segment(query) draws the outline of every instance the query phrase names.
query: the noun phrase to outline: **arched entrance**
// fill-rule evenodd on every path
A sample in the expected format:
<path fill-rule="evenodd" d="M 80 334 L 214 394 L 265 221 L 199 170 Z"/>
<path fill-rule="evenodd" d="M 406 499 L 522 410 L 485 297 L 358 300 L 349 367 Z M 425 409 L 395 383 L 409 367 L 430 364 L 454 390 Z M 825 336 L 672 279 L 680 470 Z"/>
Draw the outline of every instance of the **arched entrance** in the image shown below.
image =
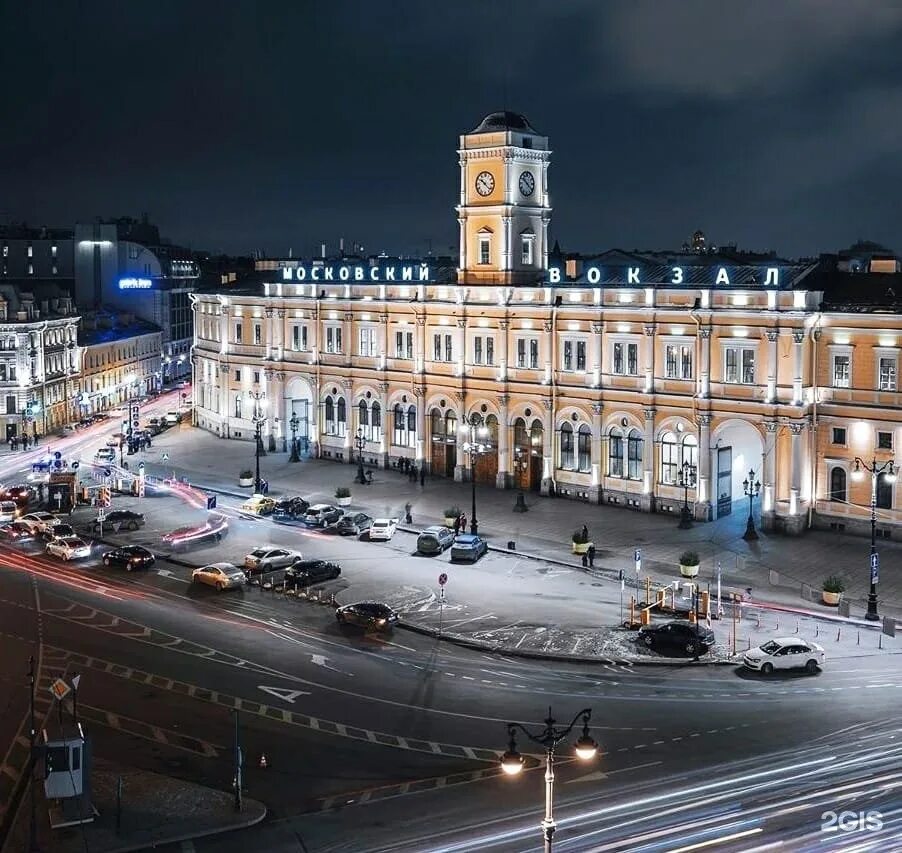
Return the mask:
<path fill-rule="evenodd" d="M 758 430 L 748 422 L 732 418 L 715 431 L 711 461 L 712 489 L 712 502 L 715 518 L 720 518 L 731 514 L 735 504 L 745 499 L 743 483 L 751 470 L 755 472 L 755 478 L 763 482 L 764 478 L 763 451 L 763 440 Z"/>
<path fill-rule="evenodd" d="M 432 474 L 447 477 L 453 477 L 455 467 L 457 463 L 457 420 L 455 412 L 451 411 L 444 412 L 437 408 L 433 408 L 430 414 L 431 434 L 431 448 L 430 461 Z"/>
<path fill-rule="evenodd" d="M 315 409 L 312 391 L 308 383 L 300 377 L 294 377 L 285 387 L 283 422 L 285 426 L 286 436 L 291 439 L 291 423 L 294 416 L 296 428 L 295 434 L 298 442 L 300 452 L 305 453 L 309 452 L 311 439 L 314 434 L 315 418 Z"/>
<path fill-rule="evenodd" d="M 534 419 L 528 428 L 524 418 L 516 418 L 514 425 L 513 456 L 513 471 L 515 487 L 520 490 L 539 491 L 541 486 L 543 463 L 542 455 L 543 441 L 543 425 L 539 419 Z"/>
<path fill-rule="evenodd" d="M 478 428 L 477 441 L 482 444 L 487 446 L 486 450 L 476 456 L 475 473 L 475 482 L 495 486 L 498 470 L 498 434 L 499 424 L 496 415 L 490 414 L 485 417 L 483 427 Z"/>

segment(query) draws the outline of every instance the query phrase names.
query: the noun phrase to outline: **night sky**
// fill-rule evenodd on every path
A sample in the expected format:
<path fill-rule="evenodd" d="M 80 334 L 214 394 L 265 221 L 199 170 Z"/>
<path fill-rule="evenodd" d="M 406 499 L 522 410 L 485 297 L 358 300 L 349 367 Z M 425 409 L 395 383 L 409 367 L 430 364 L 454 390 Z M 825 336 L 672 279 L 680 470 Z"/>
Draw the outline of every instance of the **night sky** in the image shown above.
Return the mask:
<path fill-rule="evenodd" d="M 202 2 L 16 2 L 1 0 L 3 119 L 0 123 L 0 220 L 64 227 L 99 216 L 148 215 L 172 241 L 212 251 L 311 254 L 324 240 L 333 252 L 340 237 L 362 243 L 368 252 L 457 252 L 457 141 L 488 112 L 506 108 L 522 113 L 551 140 L 552 235 L 567 251 L 679 247 L 697 227 L 713 242 L 796 255 L 835 250 L 862 237 L 902 250 L 902 2 L 831 0 L 602 2 L 595 0 L 440 2 L 421 0 Z"/>

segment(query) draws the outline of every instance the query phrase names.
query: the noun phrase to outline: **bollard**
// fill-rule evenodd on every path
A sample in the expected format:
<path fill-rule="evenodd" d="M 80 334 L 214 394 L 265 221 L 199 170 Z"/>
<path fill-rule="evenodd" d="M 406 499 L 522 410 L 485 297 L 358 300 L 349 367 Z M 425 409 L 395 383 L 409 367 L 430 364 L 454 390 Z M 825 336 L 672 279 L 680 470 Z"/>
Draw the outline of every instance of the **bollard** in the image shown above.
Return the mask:
<path fill-rule="evenodd" d="M 841 632 L 841 628 L 838 628 L 837 633 L 836 641 L 839 642 L 840 640 Z"/>
<path fill-rule="evenodd" d="M 857 633 L 857 645 L 861 646 L 860 645 L 860 629 Z"/>
<path fill-rule="evenodd" d="M 799 634 L 800 627 L 799 620 L 797 620 L 797 623 L 796 628 L 794 633 L 797 634 Z"/>
<path fill-rule="evenodd" d="M 819 624 L 816 623 L 816 637 L 820 636 L 819 635 Z"/>
<path fill-rule="evenodd" d="M 779 631 L 779 617 L 776 622 L 776 627 L 775 629 L 778 633 Z"/>
<path fill-rule="evenodd" d="M 751 644 L 750 637 L 748 637 L 747 640 L 747 650 L 750 650 L 751 648 Z"/>
<path fill-rule="evenodd" d="M 882 632 L 879 634 L 878 649 L 882 650 Z"/>
<path fill-rule="evenodd" d="M 759 630 L 761 626 L 760 614 L 760 610 L 756 615 L 757 619 L 757 623 L 756 626 Z"/>

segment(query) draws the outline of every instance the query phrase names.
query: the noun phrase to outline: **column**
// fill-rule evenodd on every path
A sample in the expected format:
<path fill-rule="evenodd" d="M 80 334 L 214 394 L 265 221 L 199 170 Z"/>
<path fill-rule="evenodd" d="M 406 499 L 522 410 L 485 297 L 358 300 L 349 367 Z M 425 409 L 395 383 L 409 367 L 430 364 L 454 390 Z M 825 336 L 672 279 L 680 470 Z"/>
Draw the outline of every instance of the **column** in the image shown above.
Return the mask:
<path fill-rule="evenodd" d="M 604 322 L 593 322 L 590 329 L 593 333 L 593 376 L 592 387 L 597 388 L 601 387 L 601 378 L 603 370 L 602 348 L 603 344 L 603 336 Z"/>
<path fill-rule="evenodd" d="M 603 402 L 592 403 L 592 412 L 591 461 L 591 486 L 589 491 L 590 501 L 601 504 L 603 497 L 603 441 L 602 430 Z"/>
<path fill-rule="evenodd" d="M 271 361 L 275 356 L 275 339 L 273 318 L 275 311 L 271 308 L 266 308 L 264 312 L 263 333 L 263 338 L 264 358 Z"/>
<path fill-rule="evenodd" d="M 217 364 L 218 373 L 217 402 L 216 410 L 219 417 L 219 426 L 216 431 L 223 437 L 229 437 L 230 433 L 229 426 L 229 419 L 231 415 L 229 407 L 229 393 L 230 369 L 228 364 Z"/>
<path fill-rule="evenodd" d="M 456 348 L 456 375 L 460 377 L 464 375 L 466 359 L 467 335 L 467 320 L 462 318 L 456 321 L 458 330 L 455 344 Z"/>
<path fill-rule="evenodd" d="M 655 408 L 651 407 L 644 409 L 643 473 L 643 479 L 642 494 L 640 500 L 640 506 L 643 511 L 653 512 L 655 500 L 654 493 L 654 473 L 655 469 L 654 434 Z M 624 450 L 628 454 L 628 443 Z M 626 459 L 624 464 L 628 464 Z"/>
<path fill-rule="evenodd" d="M 710 370 L 711 336 L 712 330 L 711 326 L 703 326 L 699 328 L 700 341 L 699 392 L 700 398 L 708 398 L 710 395 Z"/>
<path fill-rule="evenodd" d="M 509 443 L 510 428 L 509 423 L 509 396 L 504 394 L 497 397 L 500 411 L 499 420 L 498 443 L 498 471 L 496 477 L 496 487 L 500 489 L 510 489 L 512 480 L 511 473 Z"/>
<path fill-rule="evenodd" d="M 416 415 L 417 433 L 415 447 L 415 457 L 418 467 L 424 464 L 427 444 L 426 425 L 426 389 L 424 385 L 420 385 L 414 387 L 414 392 L 416 400 Z M 427 438 L 431 442 L 431 435 Z"/>
<path fill-rule="evenodd" d="M 541 340 L 542 348 L 542 353 L 545 357 L 545 372 L 544 383 L 549 384 L 552 382 L 553 372 L 557 367 L 552 363 L 552 355 L 556 349 L 555 342 L 551 339 L 554 332 L 554 323 L 547 320 L 543 322 L 543 330 L 544 334 Z"/>
<path fill-rule="evenodd" d="M 454 478 L 455 482 L 463 482 L 468 479 L 468 457 L 463 448 L 463 444 L 469 441 L 470 432 L 467 422 L 468 415 L 465 403 L 465 395 L 458 391 L 451 395 L 454 401 L 455 411 L 457 415 L 456 455 L 455 459 Z"/>
<path fill-rule="evenodd" d="M 353 381 L 347 377 L 341 380 L 342 395 L 345 402 L 346 410 L 345 433 L 343 437 L 343 448 L 345 456 L 345 461 L 350 464 L 355 464 L 354 434 L 356 429 L 355 423 L 354 412 L 352 406 L 352 395 Z"/>
<path fill-rule="evenodd" d="M 765 514 L 774 515 L 777 497 L 776 484 L 776 440 L 779 424 L 777 420 L 764 420 L 765 436 L 763 468 L 762 514 L 762 523 L 765 524 Z M 764 529 L 772 529 L 766 525 Z"/>
<path fill-rule="evenodd" d="M 288 451 L 287 433 L 288 429 L 285 418 L 284 387 L 285 374 L 281 372 L 271 372 L 267 393 L 269 400 L 269 409 L 271 413 L 272 421 L 269 445 L 269 450 L 275 452 L 278 446 L 283 453 Z"/>
<path fill-rule="evenodd" d="M 654 371 L 655 349 L 655 338 L 656 324 L 644 324 L 645 342 L 645 378 L 644 389 L 645 393 L 654 393 Z"/>
<path fill-rule="evenodd" d="M 712 418 L 711 414 L 699 414 L 697 420 L 699 431 L 699 445 L 697 490 L 695 508 L 695 519 L 702 521 L 708 521 L 711 517 L 711 450 L 710 429 Z"/>
<path fill-rule="evenodd" d="M 509 333 L 510 321 L 506 319 L 502 319 L 498 321 L 499 337 L 498 346 L 499 380 L 506 381 L 508 373 L 509 343 Z"/>
<path fill-rule="evenodd" d="M 378 318 L 380 322 L 382 330 L 381 337 L 380 355 L 378 369 L 385 370 L 387 365 L 387 359 L 392 343 L 389 338 L 390 333 L 389 326 L 389 313 L 380 313 Z"/>
<path fill-rule="evenodd" d="M 554 495 L 554 418 L 555 414 L 552 407 L 552 397 L 541 398 L 545 411 L 543 419 L 543 474 L 540 491 L 542 495 Z"/>
<path fill-rule="evenodd" d="M 793 384 L 793 404 L 798 405 L 802 403 L 803 389 L 803 345 L 805 337 L 804 331 L 800 330 L 794 330 L 792 334 L 793 336 L 793 359 L 794 363 Z"/>
<path fill-rule="evenodd" d="M 779 332 L 774 328 L 764 330 L 768 343 L 768 369 L 767 388 L 765 402 L 772 403 L 777 403 L 778 361 L 778 349 L 777 344 Z"/>
<path fill-rule="evenodd" d="M 416 317 L 416 326 L 414 338 L 414 372 L 420 374 L 425 373 L 426 353 L 426 318 L 425 313 L 422 316 L 418 314 Z"/>
<path fill-rule="evenodd" d="M 501 271 L 512 270 L 512 245 L 511 222 L 512 220 L 510 216 L 502 216 L 502 258 Z"/>
<path fill-rule="evenodd" d="M 353 356 L 357 347 L 356 342 L 353 338 L 353 313 L 347 311 L 343 316 L 343 329 L 345 362 L 345 366 L 351 367 L 353 362 Z"/>
<path fill-rule="evenodd" d="M 312 398 L 310 401 L 307 415 L 308 417 L 308 437 L 310 444 L 310 452 L 314 458 L 319 458 L 320 453 L 319 430 L 319 418 L 322 410 L 321 403 L 321 384 L 318 376 L 305 376 L 311 387 Z"/>
<path fill-rule="evenodd" d="M 805 426 L 804 422 L 789 422 L 791 445 L 790 468 L 790 507 L 789 511 L 791 516 L 797 515 L 800 510 L 800 500 L 802 471 L 802 456 L 803 446 L 802 433 Z"/>
<path fill-rule="evenodd" d="M 390 468 L 390 456 L 389 452 L 390 442 L 390 430 L 393 429 L 392 414 L 388 409 L 389 391 L 389 382 L 380 382 L 379 387 L 381 394 L 380 405 L 382 424 L 379 452 L 382 458 L 382 468 Z"/>

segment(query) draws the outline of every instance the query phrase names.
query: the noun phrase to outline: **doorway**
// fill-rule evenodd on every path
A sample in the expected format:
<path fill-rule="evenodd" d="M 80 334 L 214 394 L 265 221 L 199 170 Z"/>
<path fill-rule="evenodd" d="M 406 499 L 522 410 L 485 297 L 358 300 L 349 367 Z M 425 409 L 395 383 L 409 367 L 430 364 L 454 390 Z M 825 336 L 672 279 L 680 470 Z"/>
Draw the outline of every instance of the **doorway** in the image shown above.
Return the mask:
<path fill-rule="evenodd" d="M 719 447 L 717 453 L 717 517 L 720 518 L 731 514 L 732 508 L 732 447 Z"/>

